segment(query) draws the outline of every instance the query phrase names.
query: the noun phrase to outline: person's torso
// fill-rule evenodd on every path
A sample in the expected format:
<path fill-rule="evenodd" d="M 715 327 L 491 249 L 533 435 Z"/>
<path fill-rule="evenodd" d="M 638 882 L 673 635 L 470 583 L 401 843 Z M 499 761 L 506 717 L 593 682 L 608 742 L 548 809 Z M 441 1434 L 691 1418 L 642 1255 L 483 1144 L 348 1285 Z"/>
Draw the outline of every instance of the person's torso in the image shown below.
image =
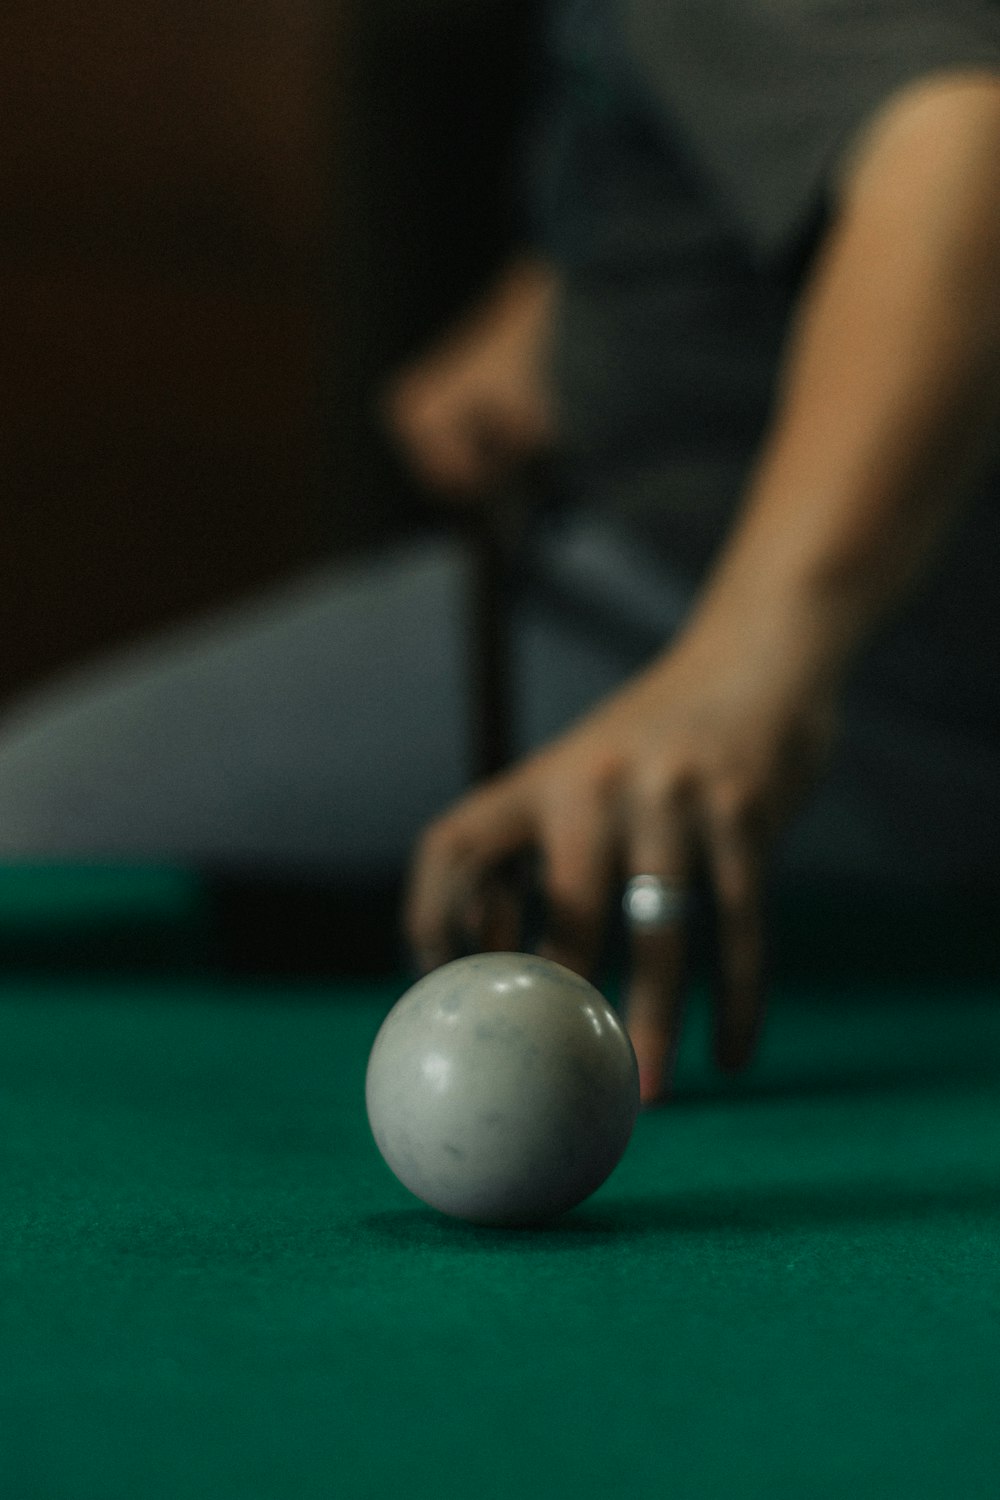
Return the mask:
<path fill-rule="evenodd" d="M 648 94 L 623 21 L 623 0 L 567 0 L 556 12 L 551 38 L 553 100 L 538 159 L 535 194 L 538 215 L 561 268 L 563 286 L 551 352 L 551 374 L 560 422 L 560 462 L 564 491 L 581 504 L 619 516 L 695 575 L 703 573 L 724 538 L 771 418 L 788 326 L 825 225 L 819 213 L 790 252 L 766 266 L 742 240 L 727 206 L 704 178 L 679 120 Z M 983 666 L 1000 640 L 1000 474 L 989 474 L 927 585 L 897 630 L 890 630 L 876 665 L 904 698 L 987 725 L 1000 724 L 1000 688 Z"/>

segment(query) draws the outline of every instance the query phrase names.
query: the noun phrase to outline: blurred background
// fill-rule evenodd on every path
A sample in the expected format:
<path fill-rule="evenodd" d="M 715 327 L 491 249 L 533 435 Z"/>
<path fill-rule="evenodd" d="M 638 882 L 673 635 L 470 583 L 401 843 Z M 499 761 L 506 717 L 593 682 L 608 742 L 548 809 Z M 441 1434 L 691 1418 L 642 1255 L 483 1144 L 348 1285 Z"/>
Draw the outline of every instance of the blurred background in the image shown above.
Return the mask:
<path fill-rule="evenodd" d="M 397 537 L 432 513 L 394 459 L 373 411 L 383 380 L 466 305 L 507 253 L 515 225 L 515 170 L 541 0 L 88 0 L 5 0 L 0 10 L 0 474 L 0 706 L 98 653 L 230 602 L 315 565 Z M 315 957 L 316 967 L 382 965 L 397 893 L 378 901 L 223 875 L 212 893 L 234 959 L 250 967 Z M 94 908 L 93 873 L 54 895 L 50 871 L 34 895 L 19 873 L 0 870 L 0 950 L 8 952 L 37 907 Z M 154 881 L 147 901 L 156 916 L 175 899 Z M 139 890 L 124 907 L 130 942 Z"/>
<path fill-rule="evenodd" d="M 5 375 L 2 400 L 3 512 L 0 588 L 0 704 L 99 651 L 247 594 L 319 560 L 349 554 L 414 527 L 427 511 L 382 437 L 372 406 L 384 377 L 465 304 L 503 256 L 513 232 L 512 172 L 538 0 L 196 0 L 6 0 L 0 15 L 0 287 Z"/>

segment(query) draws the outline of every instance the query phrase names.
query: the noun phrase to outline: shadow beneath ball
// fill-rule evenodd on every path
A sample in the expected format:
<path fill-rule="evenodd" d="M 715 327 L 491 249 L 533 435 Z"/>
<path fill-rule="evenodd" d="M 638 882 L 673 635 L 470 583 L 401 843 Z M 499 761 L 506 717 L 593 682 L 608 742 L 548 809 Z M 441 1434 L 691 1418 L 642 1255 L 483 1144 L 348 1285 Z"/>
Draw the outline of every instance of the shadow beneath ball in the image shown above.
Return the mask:
<path fill-rule="evenodd" d="M 693 1238 L 746 1244 L 786 1233 L 841 1231 L 903 1223 L 925 1224 L 929 1218 L 968 1220 L 980 1230 L 985 1220 L 992 1227 L 1000 1214 L 1000 1188 L 993 1174 L 972 1170 L 964 1177 L 914 1182 L 878 1176 L 862 1181 L 805 1181 L 759 1186 L 740 1184 L 610 1199 L 606 1203 L 584 1204 L 564 1216 L 541 1226 L 506 1228 L 475 1226 L 428 1209 L 415 1208 L 369 1215 L 363 1228 L 389 1247 L 475 1254 L 580 1252 L 628 1241 L 658 1241 L 666 1245 Z"/>
<path fill-rule="evenodd" d="M 443 1249 L 479 1251 L 490 1248 L 506 1250 L 516 1243 L 520 1254 L 524 1249 L 578 1249 L 581 1245 L 615 1240 L 634 1232 L 624 1215 L 615 1212 L 614 1206 L 584 1205 L 566 1214 L 540 1224 L 517 1226 L 476 1225 L 429 1209 L 415 1208 L 381 1212 L 367 1216 L 362 1222 L 363 1229 L 386 1244 L 409 1249 Z"/>

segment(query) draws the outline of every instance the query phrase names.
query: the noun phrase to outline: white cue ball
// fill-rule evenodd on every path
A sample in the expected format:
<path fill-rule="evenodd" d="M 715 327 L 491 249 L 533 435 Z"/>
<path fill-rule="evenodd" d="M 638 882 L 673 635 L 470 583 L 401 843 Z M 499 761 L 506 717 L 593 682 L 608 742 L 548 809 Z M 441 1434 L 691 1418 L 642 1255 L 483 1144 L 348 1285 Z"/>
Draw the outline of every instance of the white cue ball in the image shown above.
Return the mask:
<path fill-rule="evenodd" d="M 366 1099 L 369 1122 L 380 1153 L 400 1181 L 419 1198 L 443 1213 L 483 1225 L 528 1226 L 553 1218 L 580 1203 L 608 1178 L 627 1148 L 639 1109 L 638 1071 L 630 1040 L 615 1011 L 593 985 L 554 962 L 519 952 L 465 956 L 430 973 L 408 990 L 388 1014 L 374 1042 L 367 1071 Z"/>

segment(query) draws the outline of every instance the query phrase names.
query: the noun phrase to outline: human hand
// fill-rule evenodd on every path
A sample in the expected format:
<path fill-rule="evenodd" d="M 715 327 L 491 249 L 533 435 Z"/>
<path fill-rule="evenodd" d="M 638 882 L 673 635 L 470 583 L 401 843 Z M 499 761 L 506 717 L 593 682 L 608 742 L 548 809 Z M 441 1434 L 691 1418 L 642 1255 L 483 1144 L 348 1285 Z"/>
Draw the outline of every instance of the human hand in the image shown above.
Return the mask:
<path fill-rule="evenodd" d="M 696 632 L 570 730 L 513 769 L 468 795 L 427 829 L 416 852 L 406 910 L 406 929 L 418 958 L 427 970 L 453 957 L 460 945 L 495 951 L 520 947 L 524 899 L 503 876 L 504 864 L 527 850 L 539 855 L 547 921 L 542 952 L 583 975 L 592 974 L 616 887 L 634 874 L 651 874 L 684 893 L 703 875 L 712 887 L 717 918 L 718 976 L 715 997 L 715 1059 L 723 1071 L 739 1072 L 751 1059 L 763 1020 L 763 897 L 768 855 L 803 791 L 817 774 L 834 734 L 836 693 L 814 673 L 801 633 L 785 636 L 771 646 L 711 630 Z M 642 1099 L 648 1103 L 668 1092 L 683 1020 L 686 935 L 683 920 L 654 930 L 633 930 L 625 1018 L 639 1062 Z"/>
<path fill-rule="evenodd" d="M 519 263 L 503 280 L 488 301 L 435 348 L 402 371 L 390 385 L 383 403 L 383 415 L 389 431 L 419 480 L 444 499 L 461 502 L 488 496 L 514 472 L 545 452 L 554 440 L 554 420 L 543 372 L 543 356 L 554 291 L 553 275 L 539 263 Z"/>

